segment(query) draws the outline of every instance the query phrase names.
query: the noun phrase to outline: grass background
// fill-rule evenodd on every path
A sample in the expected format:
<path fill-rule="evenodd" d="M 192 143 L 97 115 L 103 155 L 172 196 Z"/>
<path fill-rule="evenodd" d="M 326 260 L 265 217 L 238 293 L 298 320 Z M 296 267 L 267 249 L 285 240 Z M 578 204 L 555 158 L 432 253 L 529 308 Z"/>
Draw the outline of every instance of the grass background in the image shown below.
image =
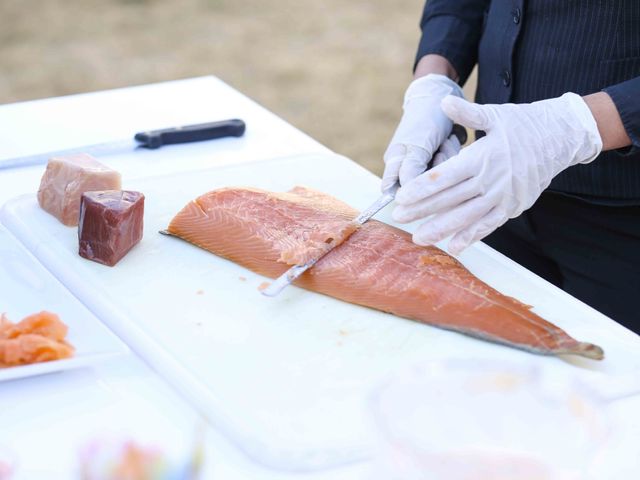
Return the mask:
<path fill-rule="evenodd" d="M 0 103 L 5 103 L 211 74 L 216 75 L 337 152 L 347 155 L 378 174 L 382 172 L 382 155 L 400 117 L 403 92 L 411 79 L 411 69 L 420 31 L 418 26 L 424 0 L 29 0 L 0 0 Z"/>

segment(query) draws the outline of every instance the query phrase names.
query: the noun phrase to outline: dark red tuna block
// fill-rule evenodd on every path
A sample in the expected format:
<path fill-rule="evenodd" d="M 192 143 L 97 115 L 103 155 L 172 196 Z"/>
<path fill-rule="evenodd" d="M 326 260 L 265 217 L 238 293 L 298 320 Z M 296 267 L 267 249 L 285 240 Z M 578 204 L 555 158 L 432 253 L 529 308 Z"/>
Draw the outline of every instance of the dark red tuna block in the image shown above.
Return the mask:
<path fill-rule="evenodd" d="M 87 192 L 82 195 L 78 231 L 80 256 L 113 267 L 134 246 L 142 239 L 143 232 L 144 195 L 140 192 L 130 191 L 107 190 L 103 191 Z"/>

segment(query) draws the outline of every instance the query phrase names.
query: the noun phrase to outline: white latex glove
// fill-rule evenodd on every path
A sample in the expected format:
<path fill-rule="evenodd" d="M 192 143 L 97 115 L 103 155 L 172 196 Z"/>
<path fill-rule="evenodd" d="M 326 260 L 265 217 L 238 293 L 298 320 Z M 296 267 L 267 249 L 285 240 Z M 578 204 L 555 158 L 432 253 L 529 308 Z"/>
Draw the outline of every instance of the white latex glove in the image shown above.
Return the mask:
<path fill-rule="evenodd" d="M 417 229 L 413 236 L 414 242 L 421 245 L 433 244 L 452 235 L 448 249 L 456 255 L 472 243 L 483 238 L 510 219 L 516 217 L 533 204 L 555 176 L 563 170 L 579 163 L 587 163 L 595 159 L 602 149 L 602 141 L 594 118 L 589 108 L 579 95 L 568 93 L 560 97 L 528 104 L 478 105 L 450 95 L 442 101 L 442 109 L 451 120 L 469 128 L 486 131 L 487 135 L 465 148 L 456 156 L 422 174 L 401 188 L 396 195 L 397 206 L 392 214 L 395 221 L 408 222 L 432 216 Z"/>
<path fill-rule="evenodd" d="M 458 139 L 451 134 L 452 122 L 444 113 L 441 108 L 441 100 L 450 94 L 463 98 L 462 90 L 454 81 L 443 75 L 435 74 L 430 74 L 412 81 L 405 94 L 403 107 L 404 113 L 393 137 L 384 155 L 385 169 L 383 175 L 382 186 L 383 190 L 391 186 L 399 179 L 401 184 L 405 184 L 426 170 L 427 165 L 439 148 L 443 155 L 439 158 L 441 162 L 448 153 L 450 157 L 460 149 Z M 444 150 L 446 140 L 446 154 Z"/>

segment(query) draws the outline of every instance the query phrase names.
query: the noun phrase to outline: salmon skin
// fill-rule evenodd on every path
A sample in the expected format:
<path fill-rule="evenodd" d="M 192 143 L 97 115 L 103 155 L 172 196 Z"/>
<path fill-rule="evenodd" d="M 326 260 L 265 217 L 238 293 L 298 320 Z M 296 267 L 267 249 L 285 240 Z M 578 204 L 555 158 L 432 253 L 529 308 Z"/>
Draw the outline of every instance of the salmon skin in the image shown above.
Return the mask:
<path fill-rule="evenodd" d="M 293 264 L 302 262 L 332 242 L 339 244 L 294 283 L 300 287 L 352 303 L 373 308 L 413 320 L 541 354 L 573 354 L 601 360 L 605 356 L 601 347 L 575 340 L 561 329 L 533 313 L 530 307 L 513 298 L 503 295 L 474 276 L 458 261 L 435 246 L 424 247 L 414 244 L 409 233 L 373 219 L 358 228 L 349 228 L 358 211 L 331 196 L 303 187 L 297 187 L 286 193 L 277 193 L 250 188 L 225 188 L 209 192 L 188 203 L 173 219 L 168 227 L 167 232 L 267 277 L 276 278 Z"/>

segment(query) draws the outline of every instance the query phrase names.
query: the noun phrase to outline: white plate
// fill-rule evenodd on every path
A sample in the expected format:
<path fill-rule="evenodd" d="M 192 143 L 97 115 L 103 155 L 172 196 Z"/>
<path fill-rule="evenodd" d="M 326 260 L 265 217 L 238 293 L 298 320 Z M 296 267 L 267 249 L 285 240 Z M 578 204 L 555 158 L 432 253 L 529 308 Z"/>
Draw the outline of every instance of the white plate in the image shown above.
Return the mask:
<path fill-rule="evenodd" d="M 5 312 L 11 321 L 16 322 L 33 313 L 46 310 L 56 313 L 69 328 L 67 339 L 76 349 L 74 358 L 13 367 L 0 368 L 0 381 L 4 381 L 58 371 L 82 367 L 115 355 L 127 353 L 128 347 L 105 326 L 70 293 L 6 230 L 0 226 L 0 312 Z"/>

